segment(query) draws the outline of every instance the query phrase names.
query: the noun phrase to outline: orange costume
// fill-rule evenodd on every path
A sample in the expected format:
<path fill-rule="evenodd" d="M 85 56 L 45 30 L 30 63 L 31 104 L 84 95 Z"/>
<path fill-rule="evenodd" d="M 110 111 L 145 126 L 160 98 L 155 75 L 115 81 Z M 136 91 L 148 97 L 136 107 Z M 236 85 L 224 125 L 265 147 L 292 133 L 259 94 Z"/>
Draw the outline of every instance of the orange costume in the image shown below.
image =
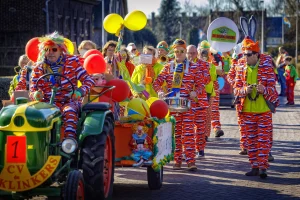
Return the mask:
<path fill-rule="evenodd" d="M 179 97 L 190 98 L 190 92 L 194 89 L 198 96 L 199 101 L 197 104 L 194 99 L 190 99 L 192 103 L 192 108 L 186 112 L 180 113 L 169 113 L 174 116 L 176 120 L 175 137 L 175 141 L 176 145 L 175 152 L 175 162 L 181 165 L 182 159 L 182 145 L 185 149 L 186 161 L 188 163 L 195 163 L 195 139 L 194 128 L 195 112 L 199 112 L 197 111 L 208 104 L 204 100 L 206 97 L 205 86 L 207 78 L 208 77 L 204 77 L 204 73 L 202 73 L 197 64 L 191 63 L 187 59 L 184 61 L 182 82 L 179 93 Z M 165 81 L 168 89 L 172 89 L 173 76 L 177 69 L 179 65 L 172 61 L 166 65 L 153 84 L 154 89 L 158 92 L 162 92 L 162 87 Z M 203 133 L 204 137 L 198 137 L 198 142 L 205 145 L 205 136 Z"/>
<path fill-rule="evenodd" d="M 71 91 L 70 89 L 71 85 L 65 78 L 61 77 L 55 77 L 57 78 L 54 85 L 58 87 L 58 90 L 55 97 L 54 104 L 61 109 L 62 113 L 63 122 L 63 128 L 65 135 L 65 137 L 69 136 L 73 136 L 76 134 L 76 130 L 78 119 L 78 114 L 80 107 L 80 101 L 71 99 L 68 95 Z M 60 59 L 59 63 L 61 64 L 60 68 L 59 73 L 65 76 L 73 83 L 75 90 L 80 90 L 82 93 L 82 97 L 89 92 L 91 87 L 95 84 L 92 78 L 88 75 L 86 71 L 81 65 L 79 61 L 79 57 L 64 54 Z M 33 100 L 34 98 L 34 93 L 42 88 L 43 90 L 43 98 L 41 101 L 45 102 L 49 102 L 51 97 L 51 90 L 53 86 L 53 82 L 51 81 L 49 76 L 44 78 L 40 80 L 37 86 L 37 80 L 43 75 L 52 72 L 51 66 L 44 62 L 33 68 L 31 79 L 30 88 L 30 95 Z M 77 81 L 80 80 L 82 84 L 81 88 L 77 88 Z"/>
<path fill-rule="evenodd" d="M 244 130 L 247 137 L 248 147 L 248 155 L 252 170 L 245 175 L 252 176 L 258 175 L 258 169 L 260 169 L 260 174 L 261 178 L 266 178 L 266 170 L 269 166 L 268 157 L 272 144 L 272 134 L 273 130 L 272 119 L 272 112 L 275 112 L 275 108 L 279 105 L 278 94 L 275 87 L 275 75 L 272 64 L 272 59 L 270 56 L 263 54 L 258 54 L 258 63 L 254 66 L 250 66 L 246 63 L 242 62 L 236 65 L 236 72 L 234 88 L 234 95 L 238 98 L 237 111 L 240 112 L 240 117 L 243 124 L 244 122 Z M 251 39 L 246 38 L 242 43 L 242 47 L 243 51 L 250 51 L 258 53 L 260 51 L 258 42 L 254 43 Z M 247 87 L 250 85 L 259 84 L 259 86 L 263 86 L 263 92 L 258 93 L 258 89 L 253 89 L 251 93 L 247 94 Z"/>

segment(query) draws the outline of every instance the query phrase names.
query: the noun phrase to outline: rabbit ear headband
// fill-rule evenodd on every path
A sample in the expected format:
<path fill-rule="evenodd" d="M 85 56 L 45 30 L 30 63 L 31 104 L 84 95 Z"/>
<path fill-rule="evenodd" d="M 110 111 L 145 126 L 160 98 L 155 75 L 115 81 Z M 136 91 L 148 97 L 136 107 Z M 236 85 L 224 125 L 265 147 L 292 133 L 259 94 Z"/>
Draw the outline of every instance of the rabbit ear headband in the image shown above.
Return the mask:
<path fill-rule="evenodd" d="M 251 40 L 255 41 L 256 25 L 256 20 L 253 15 L 252 15 L 250 19 L 249 18 L 249 23 L 246 17 L 240 17 L 240 24 L 241 28 L 243 31 L 245 35 L 245 37 L 249 36 Z"/>

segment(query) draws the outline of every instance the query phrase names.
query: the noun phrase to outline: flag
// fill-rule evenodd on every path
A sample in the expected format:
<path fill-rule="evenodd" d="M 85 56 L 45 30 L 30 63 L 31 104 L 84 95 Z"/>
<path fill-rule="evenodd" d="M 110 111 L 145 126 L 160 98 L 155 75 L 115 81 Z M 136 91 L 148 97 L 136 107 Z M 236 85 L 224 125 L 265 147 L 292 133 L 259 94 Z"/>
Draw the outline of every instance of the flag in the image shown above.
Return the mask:
<path fill-rule="evenodd" d="M 287 17 L 285 16 L 283 16 L 283 23 L 288 25 L 289 28 L 291 28 L 291 24 Z"/>

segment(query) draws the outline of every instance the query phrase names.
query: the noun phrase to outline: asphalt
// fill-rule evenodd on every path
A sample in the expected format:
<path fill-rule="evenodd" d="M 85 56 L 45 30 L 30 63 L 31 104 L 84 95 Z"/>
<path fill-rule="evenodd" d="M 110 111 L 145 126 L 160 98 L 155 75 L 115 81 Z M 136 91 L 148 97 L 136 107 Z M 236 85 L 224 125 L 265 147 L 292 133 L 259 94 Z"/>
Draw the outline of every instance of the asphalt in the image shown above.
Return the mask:
<path fill-rule="evenodd" d="M 210 137 L 205 152 L 205 158 L 197 160 L 196 164 L 199 169 L 195 172 L 188 172 L 185 164 L 183 170 L 177 171 L 172 170 L 172 162 L 164 167 L 164 181 L 161 190 L 149 190 L 147 183 L 147 176 L 146 169 L 142 168 L 117 168 L 115 174 L 114 195 L 113 200 L 143 200 L 169 200 L 188 199 L 193 200 L 199 199 L 203 200 L 207 199 L 230 200 L 255 200 L 264 199 L 262 200 L 300 199 L 300 81 L 298 81 L 295 90 L 295 106 L 285 106 L 286 101 L 286 97 L 280 97 L 280 105 L 273 116 L 274 134 L 273 132 L 274 143 L 272 149 L 272 153 L 275 159 L 270 165 L 268 172 L 268 176 L 265 180 L 258 177 L 248 177 L 243 174 L 251 169 L 247 156 L 239 155 L 239 132 L 237 124 L 236 111 L 229 107 L 220 107 L 222 128 L 226 134 L 220 138 Z"/>

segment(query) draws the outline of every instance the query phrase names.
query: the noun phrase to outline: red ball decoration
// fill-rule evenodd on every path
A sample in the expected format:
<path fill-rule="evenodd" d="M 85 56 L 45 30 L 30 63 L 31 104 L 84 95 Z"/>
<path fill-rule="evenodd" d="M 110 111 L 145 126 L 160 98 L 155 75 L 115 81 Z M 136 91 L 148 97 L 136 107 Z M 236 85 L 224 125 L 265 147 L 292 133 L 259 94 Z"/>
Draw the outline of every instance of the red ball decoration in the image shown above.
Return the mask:
<path fill-rule="evenodd" d="M 112 79 L 106 83 L 106 86 L 115 86 L 115 87 L 111 92 L 107 92 L 103 94 L 109 97 L 111 96 L 114 101 L 119 102 L 123 101 L 129 96 L 130 90 L 129 86 L 128 85 L 124 80 L 120 79 Z"/>
<path fill-rule="evenodd" d="M 95 54 L 88 56 L 84 61 L 84 65 L 83 65 L 86 70 L 89 74 L 100 73 L 104 73 L 106 69 L 106 64 L 104 58 L 102 56 Z"/>
<path fill-rule="evenodd" d="M 157 100 L 153 102 L 150 107 L 150 112 L 152 117 L 158 117 L 156 118 L 161 119 L 165 118 L 165 117 L 168 113 L 168 106 L 166 102 L 162 100 Z"/>
<path fill-rule="evenodd" d="M 38 46 L 40 42 L 39 43 L 38 37 L 35 37 L 28 41 L 25 48 L 25 52 L 27 56 L 31 61 L 36 62 L 38 58 L 39 52 Z"/>
<path fill-rule="evenodd" d="M 83 56 L 83 58 L 86 58 L 91 55 L 95 54 L 99 55 L 103 57 L 102 53 L 98 50 L 96 49 L 91 49 L 86 52 L 85 53 Z"/>

